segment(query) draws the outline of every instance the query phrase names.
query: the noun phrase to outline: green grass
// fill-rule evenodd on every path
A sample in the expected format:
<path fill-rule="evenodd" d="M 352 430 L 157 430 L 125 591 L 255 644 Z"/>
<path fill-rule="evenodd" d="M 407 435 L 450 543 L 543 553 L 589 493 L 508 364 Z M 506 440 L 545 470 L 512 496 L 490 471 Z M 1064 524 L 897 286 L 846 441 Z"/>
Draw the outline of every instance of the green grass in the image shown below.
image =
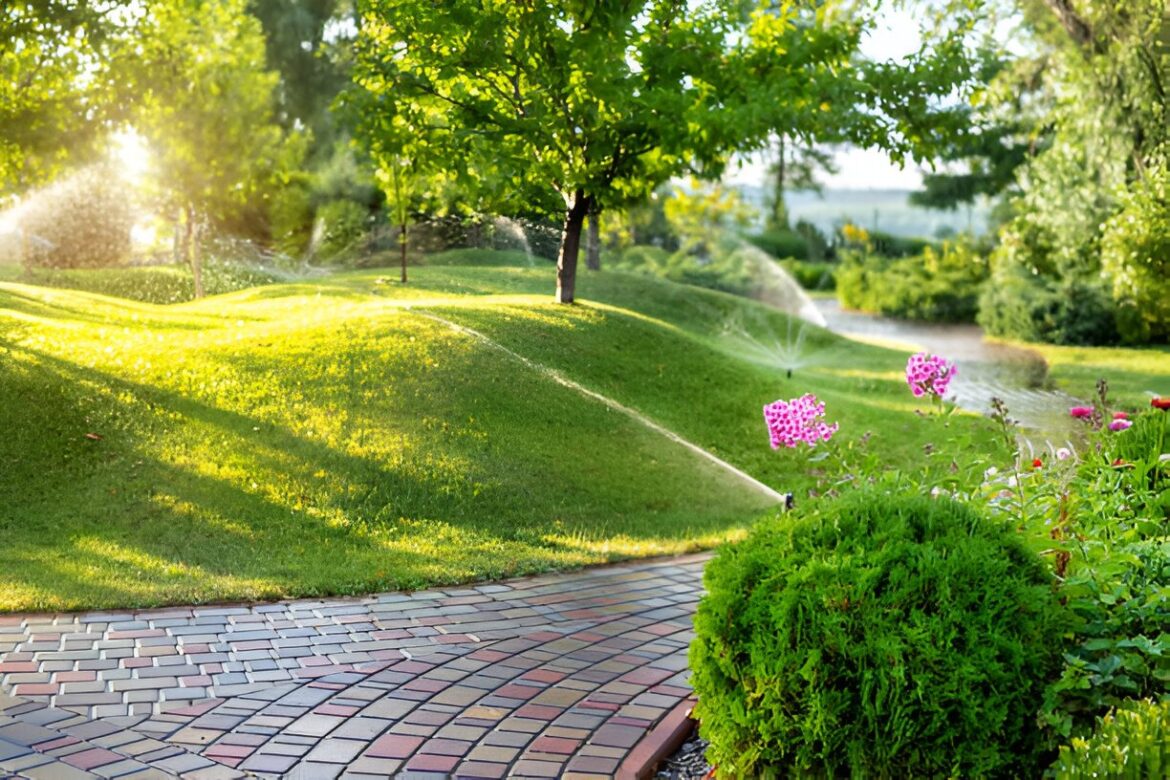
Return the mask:
<path fill-rule="evenodd" d="M 1049 365 L 1051 378 L 1056 386 L 1077 397 L 1089 399 L 1094 397 L 1097 380 L 1104 378 L 1108 381 L 1110 398 L 1124 405 L 1141 408 L 1147 407 L 1152 395 L 1170 396 L 1170 346 L 1138 348 L 1104 347 L 1072 347 L 1029 343 L 1028 347 L 1041 353 Z"/>
<path fill-rule="evenodd" d="M 475 328 L 506 347 L 651 417 L 780 490 L 806 491 L 812 483 L 804 457 L 769 450 L 759 409 L 768 401 L 816 391 L 826 403 L 844 445 L 872 431 L 871 447 L 892 467 L 920 462 L 923 445 L 946 433 L 920 414 L 901 377 L 905 355 L 842 340 L 732 296 L 625 274 L 586 275 L 578 290 L 589 298 L 570 308 L 552 303 L 550 268 L 417 267 L 404 288 L 389 269 L 250 289 L 186 304 L 159 306 L 79 292 L 0 282 L 0 406 L 6 421 L 0 443 L 0 610 L 59 610 L 353 593 L 471 581 L 707 547 L 741 534 L 771 504 L 737 479 L 662 436 L 558 384 L 543 372 L 426 316 L 432 314 Z M 985 423 L 959 416 L 949 430 L 971 427 L 980 443 L 990 441 Z"/>

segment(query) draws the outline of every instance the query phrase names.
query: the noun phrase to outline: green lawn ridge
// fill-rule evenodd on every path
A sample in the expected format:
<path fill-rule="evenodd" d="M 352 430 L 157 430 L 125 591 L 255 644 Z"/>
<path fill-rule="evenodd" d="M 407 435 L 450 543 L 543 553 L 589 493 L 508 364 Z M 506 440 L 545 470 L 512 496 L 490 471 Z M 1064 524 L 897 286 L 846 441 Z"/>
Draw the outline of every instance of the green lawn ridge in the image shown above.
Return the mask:
<path fill-rule="evenodd" d="M 772 400 L 816 392 L 841 430 L 834 442 L 848 448 L 870 432 L 869 447 L 888 468 L 914 468 L 928 442 L 966 430 L 980 446 L 993 447 L 989 423 L 960 413 L 939 428 L 904 386 L 904 354 L 844 340 L 744 299 L 614 271 L 583 277 L 578 306 L 551 302 L 552 267 L 415 267 L 405 288 L 391 268 L 254 288 L 184 304 L 161 306 L 66 290 L 0 282 L 0 406 L 6 420 L 0 446 L 0 611 L 66 610 L 360 593 L 467 582 L 708 548 L 741 535 L 760 514 L 773 512 L 771 499 L 675 442 L 556 382 L 545 367 L 642 413 L 775 488 L 804 497 L 813 483 L 807 453 L 770 450 L 760 409 Z M 435 320 L 435 316 L 484 333 L 515 356 Z"/>

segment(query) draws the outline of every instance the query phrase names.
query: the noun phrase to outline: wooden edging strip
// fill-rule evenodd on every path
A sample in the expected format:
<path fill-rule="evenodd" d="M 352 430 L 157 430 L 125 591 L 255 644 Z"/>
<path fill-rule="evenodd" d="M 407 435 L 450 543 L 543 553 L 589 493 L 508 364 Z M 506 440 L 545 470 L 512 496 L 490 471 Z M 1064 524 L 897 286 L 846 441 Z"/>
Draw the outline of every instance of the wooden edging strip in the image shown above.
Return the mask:
<path fill-rule="evenodd" d="M 692 697 L 679 703 L 641 740 L 637 743 L 621 764 L 616 777 L 620 780 L 646 780 L 652 776 L 660 763 L 675 752 L 693 733 L 695 725 L 690 716 L 696 702 Z"/>

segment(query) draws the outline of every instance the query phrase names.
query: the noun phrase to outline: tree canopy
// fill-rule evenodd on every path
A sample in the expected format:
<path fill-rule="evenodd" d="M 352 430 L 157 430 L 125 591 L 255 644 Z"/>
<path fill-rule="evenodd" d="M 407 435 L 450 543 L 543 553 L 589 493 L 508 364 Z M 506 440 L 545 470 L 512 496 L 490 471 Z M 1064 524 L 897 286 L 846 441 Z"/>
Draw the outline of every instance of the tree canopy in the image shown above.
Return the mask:
<path fill-rule="evenodd" d="M 0 5 L 0 191 L 31 187 L 52 177 L 68 160 L 82 158 L 92 153 L 113 108 L 113 93 L 108 78 L 110 36 L 125 9 L 122 0 L 82 2 L 75 0 L 8 0 Z"/>
<path fill-rule="evenodd" d="M 409 0 L 364 0 L 356 80 L 375 100 L 364 101 L 398 137 L 424 138 L 433 158 L 444 161 L 470 199 L 500 206 L 515 198 L 544 190 L 558 199 L 536 198 L 528 207 L 559 211 L 565 221 L 558 265 L 557 300 L 573 301 L 580 232 L 586 213 L 646 198 L 660 183 L 684 172 L 717 177 L 732 152 L 761 147 L 777 128 L 800 138 L 844 137 L 903 156 L 928 144 L 940 97 L 951 93 L 967 74 L 959 35 L 913 57 L 907 66 L 859 62 L 856 53 L 865 18 L 832 3 L 648 0 L 637 2 L 535 0 L 530 3 Z"/>

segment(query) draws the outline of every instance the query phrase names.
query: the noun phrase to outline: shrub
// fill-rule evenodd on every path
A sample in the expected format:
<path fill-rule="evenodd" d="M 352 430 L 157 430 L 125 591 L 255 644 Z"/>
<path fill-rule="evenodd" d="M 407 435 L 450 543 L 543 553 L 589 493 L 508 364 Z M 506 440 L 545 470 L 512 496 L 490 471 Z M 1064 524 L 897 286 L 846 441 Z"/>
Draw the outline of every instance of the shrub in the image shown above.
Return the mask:
<path fill-rule="evenodd" d="M 350 200 L 335 200 L 323 204 L 317 211 L 317 218 L 321 223 L 320 241 L 318 252 L 323 259 L 334 261 L 343 259 L 352 254 L 359 248 L 360 243 L 372 226 L 368 207 Z"/>
<path fill-rule="evenodd" d="M 874 230 L 868 232 L 869 239 L 876 253 L 883 256 L 893 258 L 906 257 L 923 254 L 926 250 L 938 247 L 933 241 L 927 239 L 899 236 L 882 231 Z"/>
<path fill-rule="evenodd" d="M 791 258 L 801 260 L 809 260 L 809 243 L 805 237 L 791 230 L 770 230 L 759 234 L 748 236 L 747 240 L 758 248 L 769 254 L 776 259 L 784 259 Z"/>
<path fill-rule="evenodd" d="M 95 166 L 81 171 L 48 187 L 31 198 L 21 219 L 21 227 L 26 236 L 24 262 L 27 267 L 66 268 L 92 268 L 118 265 L 128 261 L 131 249 L 131 232 L 134 222 L 133 204 L 128 194 L 132 189 L 118 174 L 107 166 Z"/>
<path fill-rule="evenodd" d="M 1076 279 L 1055 282 L 1040 276 L 1029 276 L 1019 272 L 1009 271 L 996 274 L 990 283 L 984 286 L 979 302 L 977 320 L 991 336 L 1068 345 L 1103 345 L 1115 343 L 1118 337 L 1113 306 L 1106 291 L 1096 281 Z"/>
<path fill-rule="evenodd" d="M 1140 780 L 1170 777 L 1170 701 L 1155 703 L 1149 700 L 1132 701 L 1101 719 L 1096 730 L 1088 739 L 1074 739 L 1071 745 L 1062 747 L 1059 758 L 1051 769 L 1055 780 L 1078 780 L 1082 778 L 1110 778 Z"/>
<path fill-rule="evenodd" d="M 1113 297 L 1118 306 L 1118 322 L 1121 339 L 1129 343 L 1165 343 L 1170 340 L 1170 174 L 1164 164 L 1151 166 L 1149 174 L 1134 184 L 1121 200 L 1121 210 L 1105 223 L 1102 241 L 1102 271 L 1111 281 Z"/>
<path fill-rule="evenodd" d="M 835 273 L 836 265 L 831 263 L 807 261 L 790 259 L 780 261 L 782 265 L 799 285 L 806 290 L 834 290 L 836 286 Z"/>
<path fill-rule="evenodd" d="M 1036 720 L 1046 684 L 1059 669 L 1058 612 L 1046 569 L 1009 528 L 953 501 L 867 490 L 811 507 L 802 517 L 762 522 L 744 542 L 722 549 L 704 574 L 707 594 L 699 606 L 690 657 L 702 734 L 711 742 L 707 755 L 725 775 L 758 777 L 803 774 L 870 777 L 1033 775 L 1042 763 L 1042 739 Z"/>
<path fill-rule="evenodd" d="M 987 275 L 987 266 L 981 255 L 966 242 L 946 243 L 940 251 L 927 247 L 921 255 L 891 260 L 854 250 L 846 252 L 836 278 L 836 288 L 842 304 L 849 308 L 907 319 L 935 322 L 974 322 L 977 312 L 980 288 Z"/>
<path fill-rule="evenodd" d="M 807 247 L 807 259 L 812 262 L 817 263 L 830 259 L 831 250 L 827 236 L 812 223 L 805 220 L 798 220 L 794 227 L 794 231 L 806 241 Z"/>

